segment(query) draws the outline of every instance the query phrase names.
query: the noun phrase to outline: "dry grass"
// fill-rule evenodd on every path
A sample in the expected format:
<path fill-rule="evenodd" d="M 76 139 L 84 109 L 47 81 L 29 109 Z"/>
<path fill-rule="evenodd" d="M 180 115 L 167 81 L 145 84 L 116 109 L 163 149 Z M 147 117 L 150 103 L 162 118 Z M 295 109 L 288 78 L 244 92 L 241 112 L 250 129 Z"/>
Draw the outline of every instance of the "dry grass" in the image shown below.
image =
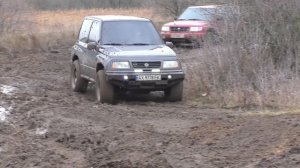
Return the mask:
<path fill-rule="evenodd" d="M 75 41 L 77 34 L 71 31 L 63 31 L 61 32 L 48 32 L 40 33 L 42 32 L 36 33 L 28 33 L 6 34 L 4 35 L 0 38 L 5 39 L 0 41 L 0 51 L 3 50 L 10 53 L 26 51 L 30 50 L 39 51 L 49 51 L 54 50 L 57 48 L 61 47 L 61 45 L 66 45 L 71 46 Z"/>
<path fill-rule="evenodd" d="M 228 33 L 223 45 L 214 46 L 207 46 L 201 50 L 184 51 L 182 60 L 187 64 L 186 69 L 185 94 L 189 102 L 193 105 L 206 105 L 211 104 L 227 108 L 240 107 L 299 107 L 300 97 L 300 74 L 299 39 L 295 38 L 297 30 L 300 26 L 296 24 L 293 26 L 279 25 L 276 23 L 281 23 L 280 17 L 286 16 L 284 12 L 275 12 L 279 19 L 278 21 L 271 20 L 267 14 L 262 20 L 256 19 L 262 16 L 256 12 L 246 11 L 237 22 L 228 24 L 228 30 L 233 31 Z M 0 49 L 5 50 L 10 52 L 35 49 L 41 51 L 48 51 L 63 45 L 71 46 L 75 40 L 81 23 L 84 17 L 88 15 L 130 15 L 149 18 L 153 20 L 158 26 L 170 18 L 164 18 L 151 9 L 92 9 L 88 10 L 52 11 L 39 11 L 23 13 L 21 17 L 18 26 L 13 28 L 17 33 L 9 34 L 2 34 L 0 37 Z M 289 7 L 294 10 L 293 16 L 300 16 L 294 13 L 299 12 L 298 8 L 293 6 Z M 262 13 L 268 14 L 264 8 L 255 7 Z M 255 20 L 254 24 L 247 24 L 249 20 Z M 280 38 L 274 35 L 268 36 L 271 34 L 280 34 Z M 266 35 L 266 29 L 272 30 Z M 279 52 L 278 57 L 273 57 Z"/>
<path fill-rule="evenodd" d="M 39 11 L 25 14 L 23 18 L 33 24 L 32 28 L 35 30 L 36 29 L 40 32 L 49 32 L 65 30 L 71 30 L 78 31 L 78 27 L 79 28 L 82 21 L 85 16 L 96 15 L 126 15 L 142 17 L 149 18 L 158 21 L 162 19 L 154 13 L 151 9 L 90 9 L 88 10 L 80 10 L 58 11 Z"/>
<path fill-rule="evenodd" d="M 197 101 L 201 103 L 205 102 L 227 108 L 242 107 L 254 107 L 259 109 L 284 107 L 285 108 L 296 107 L 300 107 L 300 38 L 299 34 L 300 26 L 299 17 L 300 5 L 299 1 L 295 0 L 284 1 L 276 0 L 277 4 L 273 1 L 238 1 L 240 5 L 237 11 L 237 16 L 232 19 L 227 21 L 222 28 L 225 30 L 223 36 L 223 42 L 219 45 L 207 45 L 201 50 L 192 52 L 186 55 L 195 55 L 193 59 L 194 67 L 187 67 L 188 72 L 187 76 L 188 82 L 186 91 L 190 100 Z"/>
<path fill-rule="evenodd" d="M 283 110 L 270 110 L 254 111 L 249 111 L 243 114 L 243 115 L 250 116 L 277 116 L 290 114 L 291 115 L 298 115 L 300 114 L 300 110 L 298 109 L 290 109 L 286 110 L 287 109 Z"/>
<path fill-rule="evenodd" d="M 259 55 L 256 57 L 252 56 L 251 60 L 245 60 L 233 51 L 232 46 L 212 46 L 210 47 L 189 51 L 181 57 L 186 66 L 185 68 L 186 74 L 185 93 L 187 98 L 191 105 L 202 106 L 210 106 L 212 105 L 227 108 L 245 107 L 250 108 L 254 107 L 259 109 L 279 107 L 285 108 L 294 107 L 299 107 L 300 97 L 300 78 L 289 70 L 275 69 L 271 66 L 267 64 L 265 65 L 258 63 L 260 59 Z M 245 61 L 247 62 L 249 69 L 245 69 L 245 65 L 243 65 Z M 253 75 L 254 77 L 249 78 L 249 74 Z M 244 69 L 239 69 L 243 67 Z"/>
<path fill-rule="evenodd" d="M 84 9 L 86 10 L 48 11 L 38 11 L 28 12 L 20 14 L 19 23 L 14 26 L 14 33 L 6 33 L 1 35 L 0 50 L 15 51 L 35 49 L 36 50 L 42 50 L 42 51 L 54 48 L 59 45 L 71 45 L 75 40 L 83 19 L 85 16 L 94 15 L 126 15 L 142 17 L 148 18 L 156 21 L 157 25 L 165 21 L 151 9 Z"/>

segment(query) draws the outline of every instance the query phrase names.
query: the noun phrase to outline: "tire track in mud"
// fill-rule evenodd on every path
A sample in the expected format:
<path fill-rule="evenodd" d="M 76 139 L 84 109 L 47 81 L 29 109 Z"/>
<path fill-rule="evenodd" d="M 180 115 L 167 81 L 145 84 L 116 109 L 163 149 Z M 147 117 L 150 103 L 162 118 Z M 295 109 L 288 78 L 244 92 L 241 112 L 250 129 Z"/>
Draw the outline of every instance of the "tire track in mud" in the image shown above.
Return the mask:
<path fill-rule="evenodd" d="M 103 168 L 112 167 L 207 167 L 263 167 L 267 166 L 286 167 L 299 167 L 300 155 L 299 149 L 300 139 L 300 124 L 299 113 L 270 116 L 262 113 L 250 115 L 239 111 L 203 108 L 191 105 L 186 101 L 175 103 L 165 102 L 160 92 L 149 95 L 139 94 L 122 95 L 118 105 L 97 104 L 94 97 L 94 87 L 90 85 L 86 94 L 72 93 L 69 88 L 69 73 L 67 48 L 61 48 L 59 53 L 28 53 L 16 54 L 14 59 L 0 56 L 1 63 L 5 63 L 0 69 L 0 85 L 12 86 L 16 88 L 12 95 L 0 94 L 0 105 L 6 108 L 12 106 L 6 122 L 0 122 L 0 167 L 99 167 Z M 186 65 L 189 59 L 185 61 Z"/>

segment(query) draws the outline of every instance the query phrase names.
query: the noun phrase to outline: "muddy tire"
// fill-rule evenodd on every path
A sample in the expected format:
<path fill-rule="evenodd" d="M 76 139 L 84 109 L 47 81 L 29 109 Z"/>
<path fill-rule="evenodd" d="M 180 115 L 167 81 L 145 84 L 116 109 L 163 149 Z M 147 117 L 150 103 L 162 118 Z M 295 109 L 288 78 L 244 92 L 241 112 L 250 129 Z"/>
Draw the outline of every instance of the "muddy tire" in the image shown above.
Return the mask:
<path fill-rule="evenodd" d="M 166 90 L 165 91 L 165 95 L 168 101 L 174 102 L 179 101 L 181 101 L 183 96 L 183 81 L 181 81 L 181 82 L 177 84 Z"/>
<path fill-rule="evenodd" d="M 80 61 L 77 60 L 73 61 L 73 62 L 71 66 L 71 87 L 73 91 L 78 92 L 86 92 L 89 80 L 88 82 L 88 80 L 81 77 L 81 72 L 79 62 Z"/>
<path fill-rule="evenodd" d="M 114 104 L 115 102 L 114 93 L 114 88 L 105 78 L 105 74 L 103 70 L 99 70 L 97 73 L 96 84 L 96 95 L 97 101 L 103 103 Z"/>

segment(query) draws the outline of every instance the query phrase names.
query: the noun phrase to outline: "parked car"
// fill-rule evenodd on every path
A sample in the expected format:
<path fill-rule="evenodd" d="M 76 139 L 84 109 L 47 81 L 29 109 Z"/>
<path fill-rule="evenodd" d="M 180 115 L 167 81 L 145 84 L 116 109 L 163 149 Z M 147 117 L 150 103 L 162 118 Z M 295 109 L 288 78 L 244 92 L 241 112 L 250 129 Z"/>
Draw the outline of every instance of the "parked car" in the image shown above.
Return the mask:
<path fill-rule="evenodd" d="M 175 21 L 164 24 L 161 29 L 161 35 L 164 41 L 168 41 L 172 42 L 176 45 L 181 45 L 198 47 L 206 41 L 211 40 L 209 42 L 218 43 L 220 39 L 220 31 L 223 25 L 224 17 L 224 13 L 226 10 L 224 6 L 211 5 L 209 6 L 192 6 L 187 8 L 179 17 L 175 19 Z"/>
<path fill-rule="evenodd" d="M 142 18 L 126 16 L 89 16 L 84 19 L 76 44 L 71 48 L 71 86 L 74 92 L 85 92 L 89 82 L 94 82 L 96 87 L 95 91 L 98 102 L 111 104 L 115 102 L 115 96 L 118 92 L 127 90 L 148 92 L 153 91 L 164 91 L 167 98 L 171 101 L 180 101 L 182 98 L 184 73 L 174 51 L 169 47 L 172 47 L 172 43 L 165 44 L 159 35 L 153 24 L 150 20 Z"/>

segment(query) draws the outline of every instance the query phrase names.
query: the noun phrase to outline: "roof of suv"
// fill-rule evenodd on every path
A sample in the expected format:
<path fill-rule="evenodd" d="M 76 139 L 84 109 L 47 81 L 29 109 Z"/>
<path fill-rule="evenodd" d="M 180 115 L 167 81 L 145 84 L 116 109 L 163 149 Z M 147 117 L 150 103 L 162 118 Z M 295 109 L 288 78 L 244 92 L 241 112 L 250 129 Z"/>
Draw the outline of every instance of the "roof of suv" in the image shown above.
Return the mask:
<path fill-rule="evenodd" d="M 142 18 L 138 17 L 131 16 L 115 15 L 99 15 L 97 16 L 88 16 L 84 18 L 89 19 L 93 19 L 105 21 L 113 21 L 128 20 L 143 21 L 149 21 L 149 19 Z"/>

